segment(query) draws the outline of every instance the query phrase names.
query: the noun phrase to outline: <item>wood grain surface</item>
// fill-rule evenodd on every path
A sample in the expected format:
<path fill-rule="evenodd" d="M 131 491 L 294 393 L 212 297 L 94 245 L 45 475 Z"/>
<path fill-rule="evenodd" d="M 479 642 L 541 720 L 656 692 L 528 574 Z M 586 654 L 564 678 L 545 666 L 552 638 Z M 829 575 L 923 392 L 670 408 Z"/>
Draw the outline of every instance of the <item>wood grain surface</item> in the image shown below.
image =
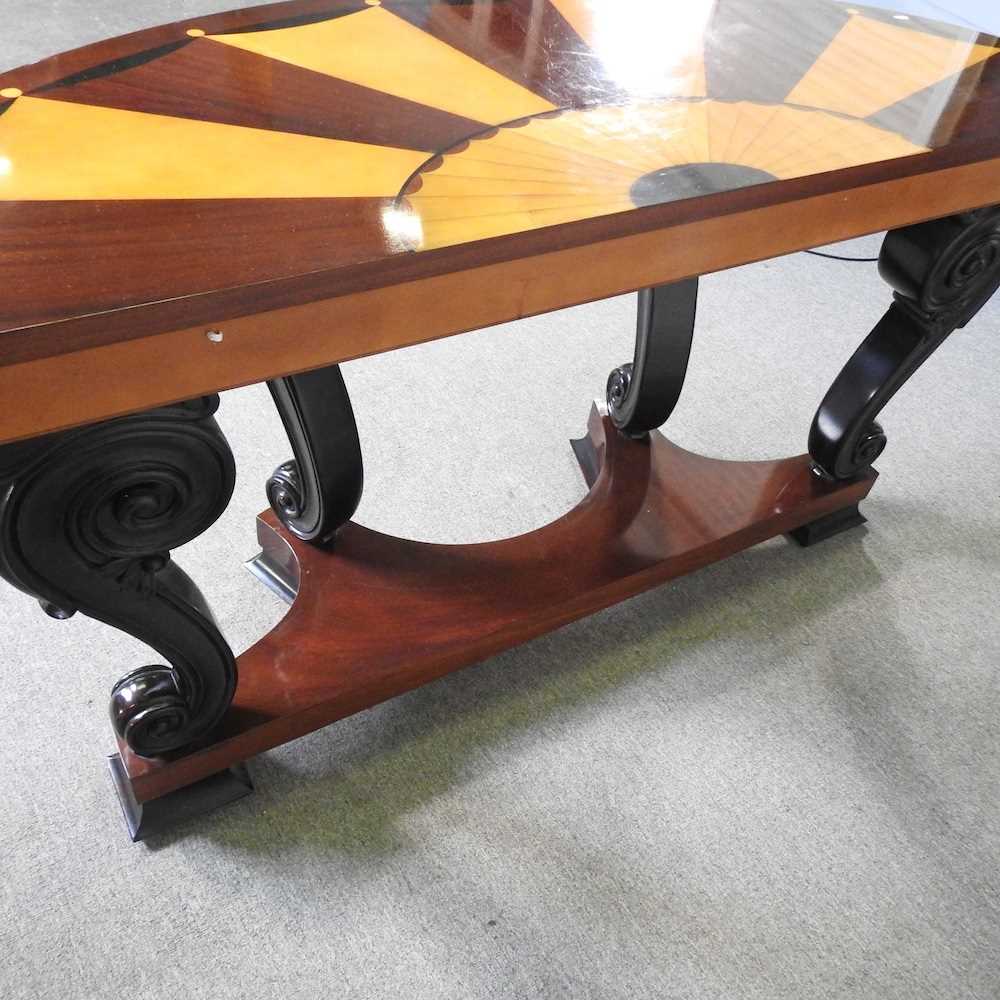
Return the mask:
<path fill-rule="evenodd" d="M 0 417 L 0 442 L 439 337 L 539 312 L 1000 201 L 1000 65 L 997 40 L 941 23 L 817 0 L 624 7 L 613 0 L 386 0 L 382 3 L 294 0 L 186 21 L 90 46 L 0 76 L 0 390 L 17 398 Z M 636 184 L 671 167 L 752 167 L 753 186 L 740 188 L 734 179 L 698 190 Z M 225 341 L 207 355 L 205 333 L 224 328 Z"/>
<path fill-rule="evenodd" d="M 657 433 L 643 442 L 625 439 L 595 408 L 591 414 L 582 463 L 592 489 L 576 508 L 550 526 L 514 539 L 471 545 L 438 545 L 393 538 L 351 522 L 330 551 L 296 541 L 269 512 L 259 518 L 259 535 L 269 561 L 297 581 L 299 593 L 289 614 L 277 628 L 238 659 L 239 680 L 234 702 L 211 746 L 170 761 L 141 759 L 120 747 L 138 801 L 147 801 L 342 718 L 842 508 L 854 506 L 868 494 L 876 479 L 874 471 L 838 485 L 815 476 L 808 455 L 776 462 L 735 463 L 704 458 L 682 450 Z"/>

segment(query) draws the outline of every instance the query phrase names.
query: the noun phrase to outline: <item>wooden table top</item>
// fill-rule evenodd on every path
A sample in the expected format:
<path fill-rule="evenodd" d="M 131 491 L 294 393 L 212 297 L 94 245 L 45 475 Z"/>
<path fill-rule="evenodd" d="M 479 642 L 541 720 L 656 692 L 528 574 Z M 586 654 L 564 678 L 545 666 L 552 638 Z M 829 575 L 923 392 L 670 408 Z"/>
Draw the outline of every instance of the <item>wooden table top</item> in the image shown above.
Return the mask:
<path fill-rule="evenodd" d="M 394 347 L 1000 201 L 1000 59 L 997 39 L 934 22 L 830 0 L 538 0 L 295 0 L 176 24 L 104 42 L 0 75 L 0 394 L 15 397 L 19 414 L 0 417 L 0 442 Z"/>

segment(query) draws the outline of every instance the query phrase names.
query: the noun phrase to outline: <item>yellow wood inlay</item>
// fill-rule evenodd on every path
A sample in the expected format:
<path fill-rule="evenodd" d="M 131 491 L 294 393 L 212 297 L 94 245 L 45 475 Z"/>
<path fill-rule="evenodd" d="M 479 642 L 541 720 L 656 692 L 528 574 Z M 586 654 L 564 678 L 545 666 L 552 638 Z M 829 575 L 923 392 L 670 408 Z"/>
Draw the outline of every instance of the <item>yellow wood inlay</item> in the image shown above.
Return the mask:
<path fill-rule="evenodd" d="M 587 178 L 611 180 L 628 172 L 626 168 L 593 158 L 581 157 L 570 158 L 565 152 L 557 150 L 551 151 L 556 155 L 549 155 L 531 150 L 531 143 L 524 144 L 525 148 L 515 150 L 502 146 L 496 139 L 482 146 L 474 142 L 469 149 L 460 154 L 463 160 L 469 162 L 487 162 L 495 165 L 506 164 L 518 167 L 529 167 L 542 171 L 559 173 L 572 172 Z M 534 149 L 539 149 L 538 145 L 534 143 Z"/>
<path fill-rule="evenodd" d="M 456 154 L 445 157 L 443 166 L 432 173 L 436 176 L 457 177 L 493 177 L 514 180 L 549 182 L 572 178 L 575 183 L 588 187 L 599 189 L 618 179 L 622 174 L 597 175 L 584 171 L 573 170 L 566 166 L 545 169 L 532 166 L 519 165 L 509 162 L 493 162 L 463 154 Z"/>
<path fill-rule="evenodd" d="M 379 6 L 323 22 L 276 30 L 209 36 L 214 40 L 475 120 L 495 124 L 552 110 L 554 105 Z"/>
<path fill-rule="evenodd" d="M 784 107 L 780 107 L 767 121 L 760 134 L 730 161 L 770 172 L 779 178 L 788 179 L 856 165 L 923 153 L 927 151 L 925 147 L 915 145 L 892 132 L 877 128 L 865 122 L 844 119 L 829 113 Z M 731 105 L 736 116 L 747 105 Z"/>
<path fill-rule="evenodd" d="M 766 129 L 770 121 L 778 115 L 779 107 L 741 102 L 736 104 L 717 103 L 713 109 L 713 138 L 711 143 L 713 159 L 718 162 L 743 163 L 743 156 L 749 147 Z M 715 139 L 717 133 L 719 138 Z"/>
<path fill-rule="evenodd" d="M 423 249 L 429 249 L 528 231 L 544 227 L 572 222 L 591 217 L 627 211 L 633 207 L 631 202 L 622 200 L 617 202 L 609 201 L 601 205 L 593 205 L 586 208 L 569 208 L 559 207 L 541 210 L 492 215 L 475 218 L 434 221 L 425 226 Z"/>
<path fill-rule="evenodd" d="M 575 166 L 597 165 L 600 170 L 618 175 L 624 172 L 631 173 L 630 168 L 614 160 L 601 158 L 592 154 L 582 153 L 578 150 L 561 148 L 526 133 L 525 128 L 504 129 L 496 136 L 488 140 L 476 141 L 471 148 L 476 151 L 476 156 L 481 158 L 485 155 L 484 150 L 496 148 L 515 155 L 523 153 L 533 156 L 541 156 L 559 164 L 562 169 L 571 169 Z"/>
<path fill-rule="evenodd" d="M 633 105 L 587 109 L 546 118 L 475 141 L 464 150 L 446 156 L 440 169 L 421 175 L 422 186 L 408 201 L 423 230 L 423 249 L 484 238 L 626 210 L 631 207 L 630 192 L 642 175 L 667 167 L 716 162 L 749 166 L 786 179 L 927 151 L 892 133 L 864 122 L 821 111 L 739 102 L 661 100 Z M 620 160 L 610 173 L 589 176 L 575 169 L 581 163 L 591 165 L 594 152 Z M 546 149 L 550 168 L 520 167 L 515 159 L 522 152 Z M 504 162 L 487 161 L 494 149 L 503 150 Z"/>
<path fill-rule="evenodd" d="M 601 198 L 616 188 L 610 185 L 581 183 L 572 174 L 561 178 L 543 180 L 520 178 L 522 179 L 484 174 L 477 176 L 455 176 L 436 171 L 431 174 L 422 175 L 423 186 L 414 194 L 418 195 L 465 196 L 475 195 L 564 194 L 576 194 L 591 195 Z"/>
<path fill-rule="evenodd" d="M 0 156 L 10 167 L 0 174 L 0 200 L 21 200 L 372 197 L 395 195 L 410 173 L 426 159 L 426 153 L 83 105 L 23 96 L 0 119 Z"/>
<path fill-rule="evenodd" d="M 406 199 L 417 212 L 425 231 L 429 222 L 447 220 L 472 219 L 517 213 L 559 209 L 568 210 L 581 209 L 580 218 L 584 218 L 591 214 L 603 214 L 608 203 L 619 204 L 624 200 L 620 198 L 609 199 L 608 191 L 598 195 L 526 194 L 495 196 L 476 196 L 458 197 L 413 195 Z"/>
<path fill-rule="evenodd" d="M 788 102 L 842 112 L 861 118 L 866 117 L 996 54 L 995 48 L 950 39 L 860 16 L 853 15 L 808 72 L 786 98 Z"/>
<path fill-rule="evenodd" d="M 527 136 L 578 154 L 598 156 L 613 163 L 643 172 L 654 170 L 676 163 L 700 162 L 708 156 L 706 115 L 700 104 L 667 101 L 568 112 L 556 118 L 536 120 L 522 130 Z"/>
<path fill-rule="evenodd" d="M 645 122 L 632 106 L 600 108 L 589 111 L 570 112 L 557 118 L 536 120 L 520 131 L 527 137 L 574 154 L 599 157 L 612 163 L 642 172 L 649 168 L 650 158 L 645 146 L 648 136 L 644 135 Z"/>

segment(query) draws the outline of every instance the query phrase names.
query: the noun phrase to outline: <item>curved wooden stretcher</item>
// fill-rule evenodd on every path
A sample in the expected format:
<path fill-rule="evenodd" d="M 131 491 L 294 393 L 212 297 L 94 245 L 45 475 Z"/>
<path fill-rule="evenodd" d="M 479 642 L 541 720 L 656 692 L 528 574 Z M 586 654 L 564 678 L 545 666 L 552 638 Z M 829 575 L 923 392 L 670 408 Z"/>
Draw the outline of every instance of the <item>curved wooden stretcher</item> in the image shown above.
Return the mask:
<path fill-rule="evenodd" d="M 667 4 L 643 0 L 293 0 L 138 32 L 0 75 L 0 502 L 0 574 L 59 619 L 81 611 L 142 638 L 164 661 L 137 669 L 114 686 L 111 711 L 120 748 L 111 766 L 133 838 L 249 791 L 244 760 L 347 715 L 781 533 L 807 545 L 857 525 L 886 437 L 876 418 L 887 401 L 950 334 L 970 321 L 1000 285 L 1000 162 L 1000 59 L 997 39 L 928 20 L 824 0 Z M 362 449 L 340 362 L 629 291 L 639 291 L 635 358 L 610 374 L 605 397 L 575 449 L 590 490 L 579 506 L 554 524 L 520 538 L 471 546 L 438 546 L 387 537 L 351 521 L 363 490 Z M 701 274 L 886 229 L 879 269 L 895 294 L 887 313 L 833 382 L 810 430 L 808 455 L 777 462 L 735 463 L 704 459 L 673 446 L 660 432 L 684 387 Z M 234 460 L 214 418 L 221 389 L 267 380 L 295 456 L 272 475 L 254 572 L 294 605 L 277 630 L 235 658 L 201 594 L 169 554 L 215 522 L 234 490 Z"/>

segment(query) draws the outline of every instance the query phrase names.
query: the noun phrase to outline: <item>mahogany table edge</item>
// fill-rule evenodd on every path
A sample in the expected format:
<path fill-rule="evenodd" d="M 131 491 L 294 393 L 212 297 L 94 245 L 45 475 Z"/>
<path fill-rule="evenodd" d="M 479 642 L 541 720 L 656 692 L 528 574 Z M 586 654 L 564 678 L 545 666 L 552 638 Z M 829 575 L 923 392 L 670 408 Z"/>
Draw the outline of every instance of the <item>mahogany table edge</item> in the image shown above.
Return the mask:
<path fill-rule="evenodd" d="M 0 348 L 9 348 L 0 366 L 0 395 L 13 402 L 0 412 L 0 445 L 225 390 L 417 344 L 665 283 L 683 280 L 839 240 L 915 224 L 1000 201 L 1000 163 L 998 159 L 812 196 L 806 199 L 636 233 L 586 245 L 547 250 L 527 258 L 484 263 L 464 270 L 418 278 L 371 291 L 358 291 L 227 319 L 225 312 L 202 323 L 136 338 L 37 356 L 31 337 L 45 338 L 46 327 L 0 336 Z M 116 372 L 136 366 L 150 373 L 139 391 L 116 377 Z M 24 358 L 12 341 L 22 336 L 30 351 Z M 209 340 L 207 332 L 220 329 L 224 340 Z M 418 327 L 409 321 L 417 313 L 424 318 Z M 319 330 L 338 331 L 334 337 L 314 332 Z M 752 233 L 752 248 L 741 247 Z"/>

